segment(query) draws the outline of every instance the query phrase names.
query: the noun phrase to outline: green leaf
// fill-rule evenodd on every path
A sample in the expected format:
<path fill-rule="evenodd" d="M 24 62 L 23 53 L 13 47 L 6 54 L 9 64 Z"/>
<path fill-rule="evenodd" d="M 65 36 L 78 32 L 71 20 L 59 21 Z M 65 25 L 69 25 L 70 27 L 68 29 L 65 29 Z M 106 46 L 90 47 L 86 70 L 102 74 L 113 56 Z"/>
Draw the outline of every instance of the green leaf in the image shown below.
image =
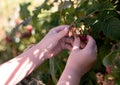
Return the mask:
<path fill-rule="evenodd" d="M 101 30 L 101 21 L 97 19 L 92 23 L 91 27 L 93 32 L 93 33 L 98 34 Z"/>
<path fill-rule="evenodd" d="M 91 71 L 87 72 L 81 79 L 81 81 L 79 85 L 97 85 L 95 72 Z"/>
<path fill-rule="evenodd" d="M 112 39 L 120 40 L 120 20 L 118 18 L 112 17 L 110 18 L 106 19 L 108 20 L 103 21 L 102 28 L 103 26 L 103 31 L 106 36 Z"/>
<path fill-rule="evenodd" d="M 60 25 L 59 24 L 60 17 L 59 12 L 56 12 L 54 13 L 50 16 L 51 20 L 49 24 L 53 27 L 58 26 L 56 25 Z"/>
<path fill-rule="evenodd" d="M 28 9 L 28 5 L 29 7 L 30 3 L 22 3 L 24 4 L 20 4 L 20 15 L 21 19 L 25 20 L 26 19 L 30 17 L 30 11 Z"/>
<path fill-rule="evenodd" d="M 85 23 L 86 23 L 91 26 L 92 25 L 93 25 L 96 20 L 96 18 L 88 17 L 84 19 Z"/>
<path fill-rule="evenodd" d="M 98 2 L 96 2 L 90 6 L 87 10 L 86 16 L 88 16 L 88 15 L 97 11 L 99 11 L 99 10 L 101 6 Z"/>
<path fill-rule="evenodd" d="M 107 1 L 106 1 L 102 4 L 100 9 L 103 10 L 113 10 L 114 8 L 113 4 L 111 2 Z"/>
<path fill-rule="evenodd" d="M 94 13 L 98 11 L 109 10 L 114 10 L 114 7 L 112 3 L 108 1 L 105 1 L 105 2 L 101 4 L 97 2 L 96 2 L 89 7 L 87 11 L 86 15 L 88 15 L 92 13 Z"/>
<path fill-rule="evenodd" d="M 97 38 L 96 41 L 98 48 L 98 49 L 97 61 L 95 62 L 97 62 L 93 67 L 93 69 L 97 70 L 99 72 L 104 72 L 103 61 L 104 57 L 110 53 L 110 49 L 111 47 L 109 43 L 109 41 L 102 40 Z"/>
<path fill-rule="evenodd" d="M 101 11 L 99 14 L 99 20 L 102 22 L 112 17 L 116 17 L 119 18 L 120 17 L 118 13 L 114 10 L 103 10 L 105 11 Z"/>
<path fill-rule="evenodd" d="M 115 59 L 117 52 L 118 51 L 114 51 L 105 56 L 105 59 L 104 57 L 103 62 L 104 66 L 107 66 L 115 63 L 112 61 Z"/>
<path fill-rule="evenodd" d="M 70 20 L 66 23 L 68 24 L 71 24 L 74 20 L 74 16 L 69 14 L 66 14 L 66 20 Z"/>
<path fill-rule="evenodd" d="M 87 0 L 85 1 L 79 4 L 81 5 L 79 6 L 75 9 L 77 11 L 75 12 L 80 12 L 80 11 L 85 9 L 88 5 L 88 2 L 90 1 Z"/>
<path fill-rule="evenodd" d="M 111 59 L 110 57 L 112 53 L 110 54 L 109 54 L 106 56 L 105 57 L 103 60 L 103 65 L 107 67 L 107 66 L 112 64 Z"/>

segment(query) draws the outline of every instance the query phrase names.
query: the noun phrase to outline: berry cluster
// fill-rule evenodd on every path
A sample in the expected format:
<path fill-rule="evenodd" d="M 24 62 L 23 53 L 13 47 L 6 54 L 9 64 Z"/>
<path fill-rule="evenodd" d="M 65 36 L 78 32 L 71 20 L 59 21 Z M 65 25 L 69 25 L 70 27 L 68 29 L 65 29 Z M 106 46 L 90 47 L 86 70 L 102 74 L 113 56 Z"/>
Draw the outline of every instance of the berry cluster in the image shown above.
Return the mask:
<path fill-rule="evenodd" d="M 84 26 L 83 24 L 80 28 L 78 28 L 73 25 L 72 24 L 69 28 L 69 35 L 68 33 L 69 37 L 75 36 L 74 37 L 76 36 L 79 37 L 81 41 L 86 42 L 87 40 L 86 36 L 85 31 L 87 31 Z"/>

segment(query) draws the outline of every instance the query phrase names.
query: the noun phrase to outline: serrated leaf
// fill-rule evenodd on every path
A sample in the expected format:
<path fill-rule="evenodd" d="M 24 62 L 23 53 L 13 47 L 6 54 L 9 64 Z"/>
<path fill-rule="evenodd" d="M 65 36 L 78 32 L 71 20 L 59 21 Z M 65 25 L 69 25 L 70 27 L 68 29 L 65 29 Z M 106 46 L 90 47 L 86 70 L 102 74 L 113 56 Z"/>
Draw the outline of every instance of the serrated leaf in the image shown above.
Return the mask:
<path fill-rule="evenodd" d="M 101 30 L 101 21 L 100 21 L 96 19 L 91 26 L 92 29 L 95 34 L 98 34 Z"/>
<path fill-rule="evenodd" d="M 113 4 L 111 2 L 107 1 L 106 1 L 102 4 L 100 9 L 103 10 L 113 10 L 114 8 Z"/>
<path fill-rule="evenodd" d="M 84 20 L 87 24 L 91 26 L 92 25 L 93 25 L 96 20 L 96 18 L 87 17 L 87 18 L 84 19 Z"/>
<path fill-rule="evenodd" d="M 104 34 L 108 37 L 112 39 L 115 39 L 120 40 L 120 20 L 118 18 L 112 17 L 104 21 L 102 25 Z"/>
<path fill-rule="evenodd" d="M 99 20 L 103 22 L 104 21 L 112 17 L 116 17 L 119 18 L 120 17 L 116 11 L 114 10 L 105 10 L 99 13 Z"/>
<path fill-rule="evenodd" d="M 97 11 L 99 11 L 99 10 L 101 6 L 98 2 L 95 2 L 94 4 L 90 6 L 87 10 L 86 16 L 88 16 L 88 15 Z"/>
<path fill-rule="evenodd" d="M 88 15 L 97 11 L 110 10 L 114 10 L 114 7 L 112 3 L 108 1 L 105 1 L 105 2 L 101 4 L 97 2 L 96 2 L 92 5 L 91 5 L 87 11 L 86 15 Z"/>

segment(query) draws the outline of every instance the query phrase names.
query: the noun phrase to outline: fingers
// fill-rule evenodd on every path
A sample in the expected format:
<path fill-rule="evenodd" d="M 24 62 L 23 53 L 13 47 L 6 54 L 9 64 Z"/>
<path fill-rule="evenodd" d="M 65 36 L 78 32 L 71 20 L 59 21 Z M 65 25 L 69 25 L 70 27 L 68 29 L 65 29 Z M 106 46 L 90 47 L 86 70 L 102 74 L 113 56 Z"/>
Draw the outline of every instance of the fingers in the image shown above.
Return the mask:
<path fill-rule="evenodd" d="M 95 40 L 89 35 L 87 35 L 88 42 L 85 48 L 88 48 L 92 49 L 97 47 L 96 44 Z"/>
<path fill-rule="evenodd" d="M 68 44 L 65 44 L 64 47 L 64 49 L 66 49 L 70 51 L 72 50 L 72 46 Z"/>
<path fill-rule="evenodd" d="M 64 30 L 65 28 L 69 28 L 69 26 L 67 25 L 60 25 L 62 26 L 58 26 L 50 30 L 56 32 L 57 33 Z"/>
<path fill-rule="evenodd" d="M 79 37 L 75 37 L 75 39 L 73 45 L 73 49 L 71 50 L 74 50 L 79 49 L 80 45 L 80 41 Z"/>
<path fill-rule="evenodd" d="M 66 36 L 63 42 L 68 43 L 72 45 L 73 45 L 74 41 L 73 38 L 67 37 Z"/>
<path fill-rule="evenodd" d="M 56 34 L 56 38 L 59 40 L 67 35 L 69 29 L 67 27 L 65 28 L 63 28 L 65 29 L 60 31 Z"/>
<path fill-rule="evenodd" d="M 60 25 L 62 26 L 58 26 L 54 28 L 52 28 L 48 34 L 49 35 L 54 35 L 55 37 L 55 39 L 59 40 L 65 36 L 67 35 L 69 28 L 69 26 L 67 25 Z"/>
<path fill-rule="evenodd" d="M 61 41 L 60 45 L 61 43 L 61 48 L 64 49 L 70 50 L 71 51 L 72 50 L 73 42 L 73 38 L 65 37 L 61 40 Z"/>

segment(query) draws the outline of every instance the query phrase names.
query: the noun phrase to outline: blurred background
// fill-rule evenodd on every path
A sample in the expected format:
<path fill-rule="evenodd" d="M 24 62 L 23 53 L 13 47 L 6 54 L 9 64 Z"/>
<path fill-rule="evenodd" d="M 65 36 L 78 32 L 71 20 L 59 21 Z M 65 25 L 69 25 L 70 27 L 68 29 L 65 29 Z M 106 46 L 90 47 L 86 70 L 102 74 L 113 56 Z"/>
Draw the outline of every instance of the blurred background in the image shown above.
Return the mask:
<path fill-rule="evenodd" d="M 96 41 L 98 48 L 98 59 L 96 63 L 90 71 L 83 76 L 81 80 L 80 85 L 120 85 L 120 80 L 119 82 L 120 76 L 120 0 L 0 0 L 0 55 L 0 64 L 4 63 L 10 59 L 15 57 L 21 53 L 25 51 L 25 49 L 30 47 L 35 44 L 39 42 L 51 28 L 62 24 L 74 25 L 74 27 L 79 29 L 84 27 L 84 29 L 82 29 L 82 34 L 79 35 L 85 36 L 88 34 L 92 35 Z M 63 50 L 56 58 L 50 59 L 45 62 L 27 77 L 21 81 L 18 85 L 56 85 L 56 83 L 60 76 L 63 70 L 67 60 L 67 55 L 68 57 L 69 53 L 67 50 Z"/>
<path fill-rule="evenodd" d="M 10 0 L 12 1 L 6 0 L 0 0 L 0 9 L 1 7 L 0 14 L 0 24 L 1 22 L 0 27 L 0 31 L 1 33 L 0 40 L 4 38 L 5 38 L 6 34 L 5 36 L 5 31 L 8 30 L 12 29 L 9 27 L 14 27 L 18 19 L 18 23 L 20 18 L 19 15 L 20 8 L 19 4 L 22 3 L 26 3 L 31 2 L 31 7 L 30 5 L 28 9 L 32 10 L 31 11 L 35 9 L 33 8 L 43 3 L 45 1 L 43 0 L 33 0 L 35 1 L 31 0 L 19 0 L 21 1 L 15 0 Z"/>

